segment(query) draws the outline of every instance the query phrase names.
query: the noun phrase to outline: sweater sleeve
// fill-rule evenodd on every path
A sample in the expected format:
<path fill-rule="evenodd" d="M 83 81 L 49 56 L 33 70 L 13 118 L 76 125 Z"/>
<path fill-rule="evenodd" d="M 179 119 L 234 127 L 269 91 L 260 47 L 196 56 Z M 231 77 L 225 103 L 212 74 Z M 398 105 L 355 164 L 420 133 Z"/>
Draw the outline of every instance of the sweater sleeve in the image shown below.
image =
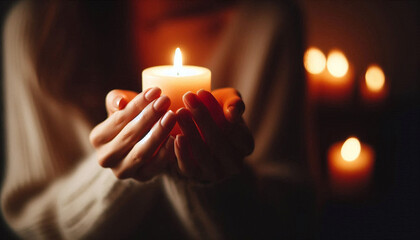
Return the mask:
<path fill-rule="evenodd" d="M 91 239 L 122 238 L 143 220 L 161 187 L 160 179 L 144 183 L 127 180 L 123 181 L 117 180 L 109 169 L 103 169 L 96 162 L 94 152 L 88 141 L 90 127 L 74 108 L 56 101 L 43 92 L 39 85 L 33 62 L 31 61 L 28 40 L 29 24 L 31 11 L 28 2 L 21 2 L 12 9 L 5 23 L 3 37 L 4 87 L 6 145 L 7 157 L 5 169 L 5 177 L 1 193 L 2 211 L 7 222 L 22 238 L 39 239 L 76 239 L 87 238 Z"/>

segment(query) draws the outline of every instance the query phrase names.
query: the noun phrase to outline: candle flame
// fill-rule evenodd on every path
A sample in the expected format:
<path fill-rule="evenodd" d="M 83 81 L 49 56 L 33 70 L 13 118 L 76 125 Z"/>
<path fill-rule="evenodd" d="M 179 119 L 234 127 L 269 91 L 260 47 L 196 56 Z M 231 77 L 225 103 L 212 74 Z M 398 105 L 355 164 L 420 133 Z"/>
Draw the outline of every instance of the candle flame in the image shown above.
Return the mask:
<path fill-rule="evenodd" d="M 361 149 L 361 145 L 358 139 L 354 137 L 349 137 L 344 143 L 341 149 L 341 155 L 345 161 L 346 161 L 350 162 L 355 160 L 360 155 Z"/>
<path fill-rule="evenodd" d="M 342 77 L 347 73 L 349 66 L 348 62 L 345 56 L 341 51 L 336 50 L 331 52 L 330 52 L 327 59 L 327 68 L 331 75 L 338 78 Z"/>
<path fill-rule="evenodd" d="M 182 54 L 180 48 L 176 48 L 176 49 L 174 57 L 174 67 L 177 73 L 178 76 L 182 68 Z"/>
<path fill-rule="evenodd" d="M 385 82 L 385 77 L 384 73 L 380 67 L 376 65 L 373 65 L 369 66 L 365 74 L 365 78 L 366 84 L 369 90 L 376 92 L 380 91 L 384 86 Z"/>
<path fill-rule="evenodd" d="M 314 74 L 318 74 L 324 71 L 326 63 L 326 58 L 325 56 L 320 49 L 314 47 L 310 47 L 306 52 L 304 56 L 304 64 L 305 68 L 309 73 Z"/>

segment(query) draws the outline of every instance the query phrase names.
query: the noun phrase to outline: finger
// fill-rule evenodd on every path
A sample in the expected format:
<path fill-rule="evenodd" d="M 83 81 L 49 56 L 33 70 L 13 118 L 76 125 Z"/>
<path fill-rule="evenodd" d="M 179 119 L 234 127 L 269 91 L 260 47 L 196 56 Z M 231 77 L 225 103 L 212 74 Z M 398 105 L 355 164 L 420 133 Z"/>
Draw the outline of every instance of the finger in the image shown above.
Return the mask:
<path fill-rule="evenodd" d="M 221 88 L 223 89 L 219 89 L 212 91 L 212 93 L 222 107 L 226 118 L 228 121 L 234 123 L 240 121 L 242 115 L 245 110 L 245 105 L 242 100 L 242 98 L 240 94 L 236 89 L 232 88 Z"/>
<path fill-rule="evenodd" d="M 189 178 L 199 175 L 199 173 L 197 167 L 195 163 L 191 157 L 190 150 L 190 145 L 188 141 L 184 135 L 182 135 L 178 134 L 175 139 L 174 149 L 177 160 L 179 172 L 182 175 Z"/>
<path fill-rule="evenodd" d="M 252 135 L 246 125 L 242 123 L 238 122 L 237 123 L 229 125 L 229 129 L 228 136 L 232 143 L 244 156 L 249 155 L 253 151 L 254 147 L 254 143 Z M 209 110 L 214 120 L 221 122 L 221 125 L 217 124 L 220 126 L 223 125 L 225 130 L 227 128 L 226 124 L 225 116 L 219 104 L 215 98 L 211 93 L 204 90 L 200 90 L 197 94 L 199 98 L 206 106 Z M 225 104 L 235 106 L 235 109 L 240 109 L 243 104 L 242 100 L 237 95 L 226 100 Z M 239 119 L 242 117 L 238 115 Z M 237 114 L 241 114 L 241 113 L 236 112 Z"/>
<path fill-rule="evenodd" d="M 198 128 L 206 143 L 214 142 L 213 139 L 220 131 L 218 127 L 211 116 L 209 111 L 196 94 L 192 93 L 193 92 L 189 92 L 183 95 L 183 101 L 185 105 L 192 114 L 196 124 L 197 124 Z"/>
<path fill-rule="evenodd" d="M 213 119 L 220 128 L 223 129 L 226 127 L 227 123 L 223 110 L 218 102 L 215 98 L 210 92 L 203 90 L 199 90 L 197 94 L 198 97 L 208 109 Z"/>
<path fill-rule="evenodd" d="M 136 96 L 139 94 L 137 93 L 132 91 L 122 90 L 117 89 L 109 92 L 106 97 L 106 107 L 108 115 L 109 116 L 115 112 L 119 110 L 120 110 L 124 109 L 127 104 Z"/>
<path fill-rule="evenodd" d="M 117 136 L 108 143 L 101 148 L 101 152 L 104 151 L 104 157 L 102 157 L 100 162 L 101 166 L 106 167 L 112 167 L 119 162 L 122 157 L 129 152 L 136 143 L 141 140 L 147 139 L 152 132 L 145 137 L 152 127 L 159 119 L 166 112 L 170 105 L 170 101 L 168 97 L 163 95 L 149 105 L 120 131 Z"/>
<path fill-rule="evenodd" d="M 127 105 L 124 109 L 116 112 L 109 117 L 103 122 L 96 126 L 91 132 L 89 137 L 91 142 L 94 147 L 98 147 L 108 142 L 112 139 L 135 117 L 150 103 L 161 95 L 161 90 L 158 88 L 151 88 L 139 94 L 131 101 Z"/>
<path fill-rule="evenodd" d="M 245 110 L 245 105 L 241 98 L 237 96 L 229 98 L 224 104 L 223 107 L 223 111 L 226 118 L 229 122 L 233 123 L 237 123 L 240 121 Z"/>
<path fill-rule="evenodd" d="M 169 135 L 164 145 L 164 151 L 160 152 L 158 152 L 157 157 L 159 158 L 163 158 L 168 159 L 169 164 L 173 164 L 176 163 L 176 159 L 174 149 L 174 143 L 175 139 L 173 136 Z"/>
<path fill-rule="evenodd" d="M 202 175 L 201 178 L 209 180 L 216 179 L 220 174 L 220 167 L 218 162 L 211 158 L 210 152 L 208 148 L 204 142 L 194 122 L 190 111 L 184 108 L 177 110 L 178 122 L 182 132 L 189 142 L 193 143 L 190 147 L 190 151 L 191 157 L 197 166 L 200 170 Z"/>
<path fill-rule="evenodd" d="M 143 167 L 138 168 L 134 178 L 139 181 L 147 181 L 158 175 L 163 173 L 167 171 L 171 161 L 175 159 L 174 150 L 174 138 L 169 136 L 165 143 L 158 151 L 155 157 L 142 166 Z"/>
<path fill-rule="evenodd" d="M 209 147 L 211 152 L 217 157 L 222 168 L 226 171 L 232 171 L 237 168 L 239 158 L 240 157 L 236 155 L 235 150 L 231 144 L 227 141 L 226 137 L 222 134 L 220 129 L 215 123 L 211 117 L 209 111 L 196 95 L 190 92 L 183 96 L 184 102 L 188 108 L 190 110 L 203 138 L 204 138 L 205 142 Z"/>
<path fill-rule="evenodd" d="M 177 112 L 177 116 L 179 125 L 183 134 L 184 135 L 193 140 L 191 141 L 193 142 L 202 141 L 201 136 L 193 120 L 193 119 L 192 115 L 190 111 L 184 108 L 180 108 Z"/>
<path fill-rule="evenodd" d="M 124 160 L 118 165 L 118 171 L 114 173 L 117 174 L 119 178 L 126 178 L 135 176 L 139 179 L 147 180 L 150 176 L 154 176 L 154 172 L 160 170 L 165 161 L 163 159 L 155 158 L 161 148 L 160 147 L 165 141 L 176 122 L 176 115 L 172 111 L 168 111 L 161 119 L 158 123 L 156 123 L 146 136 L 136 143 Z"/>

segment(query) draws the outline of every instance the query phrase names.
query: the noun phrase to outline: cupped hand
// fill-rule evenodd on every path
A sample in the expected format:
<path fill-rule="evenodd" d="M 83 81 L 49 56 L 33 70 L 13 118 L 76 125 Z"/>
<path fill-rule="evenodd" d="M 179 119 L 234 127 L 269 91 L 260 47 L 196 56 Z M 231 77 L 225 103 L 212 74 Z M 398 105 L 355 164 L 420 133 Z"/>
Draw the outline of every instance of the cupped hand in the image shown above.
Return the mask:
<path fill-rule="evenodd" d="M 201 182 L 215 182 L 241 172 L 243 165 L 243 159 L 253 151 L 254 145 L 253 137 L 244 122 L 241 116 L 244 110 L 244 104 L 239 95 L 234 89 L 223 89 L 214 94 L 220 98 L 216 99 L 209 91 L 201 90 L 196 94 L 190 92 L 183 95 L 183 100 L 186 107 L 177 111 L 178 121 L 183 134 L 176 135 L 175 144 L 175 153 L 177 158 L 178 168 L 180 173 L 187 178 Z"/>
<path fill-rule="evenodd" d="M 111 168 L 115 176 L 120 179 L 133 178 L 140 181 L 145 181 L 150 179 L 166 170 L 172 158 L 174 162 L 173 138 L 168 138 L 169 134 L 176 122 L 176 115 L 171 111 L 167 111 L 170 105 L 170 99 L 166 96 L 161 95 L 161 90 L 158 88 L 151 88 L 139 94 L 130 91 L 118 90 L 114 90 L 109 93 L 106 98 L 106 106 L 108 113 L 108 118 L 93 129 L 90 134 L 90 141 L 96 150 L 99 164 L 105 168 Z"/>

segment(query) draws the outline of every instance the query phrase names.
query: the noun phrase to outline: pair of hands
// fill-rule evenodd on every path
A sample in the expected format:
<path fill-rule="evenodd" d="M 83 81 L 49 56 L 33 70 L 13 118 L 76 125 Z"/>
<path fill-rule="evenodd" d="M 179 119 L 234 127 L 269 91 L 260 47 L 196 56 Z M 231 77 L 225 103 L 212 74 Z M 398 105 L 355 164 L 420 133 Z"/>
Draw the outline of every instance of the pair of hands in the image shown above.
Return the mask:
<path fill-rule="evenodd" d="M 139 94 L 135 92 L 122 90 L 113 90 L 106 96 L 106 106 L 108 114 L 108 118 L 93 129 L 90 135 L 90 141 L 97 151 L 98 161 L 102 167 L 111 168 L 115 176 L 120 179 L 132 178 L 141 181 L 149 180 L 155 176 L 172 169 L 188 179 L 200 182 L 214 182 L 240 172 L 243 165 L 243 158 L 252 152 L 254 145 L 253 138 L 241 117 L 245 106 L 236 90 L 229 88 L 219 89 L 212 92 L 201 90 L 195 94 L 190 92 L 183 95 L 184 108 L 179 109 L 176 113 L 169 111 L 170 99 L 162 94 L 160 88 L 150 88 Z M 183 133 L 174 137 L 168 136 L 177 121 Z"/>

